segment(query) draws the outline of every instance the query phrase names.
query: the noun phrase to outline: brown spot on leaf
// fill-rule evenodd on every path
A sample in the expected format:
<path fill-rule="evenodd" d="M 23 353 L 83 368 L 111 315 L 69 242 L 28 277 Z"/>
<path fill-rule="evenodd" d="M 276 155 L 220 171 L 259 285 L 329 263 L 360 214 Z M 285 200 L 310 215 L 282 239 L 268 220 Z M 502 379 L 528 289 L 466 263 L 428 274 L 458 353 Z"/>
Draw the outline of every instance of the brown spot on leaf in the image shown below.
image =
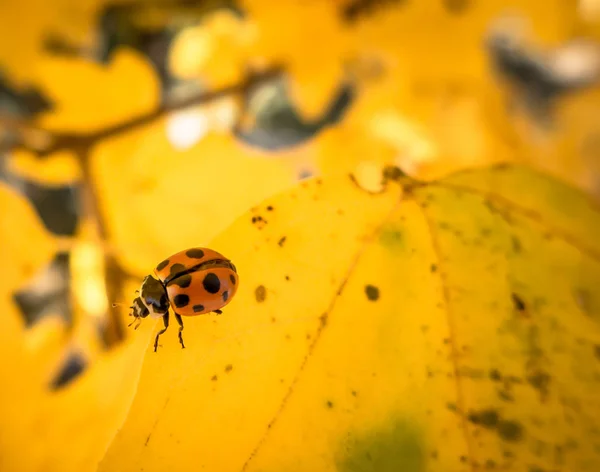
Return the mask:
<path fill-rule="evenodd" d="M 216 374 L 211 377 L 211 381 L 217 381 L 218 379 L 217 375 Z"/>
<path fill-rule="evenodd" d="M 493 429 L 498 423 L 499 419 L 499 415 L 497 411 L 493 409 L 488 409 L 477 412 L 473 412 L 469 413 L 467 419 L 473 423 L 489 429 Z"/>
<path fill-rule="evenodd" d="M 270 205 L 266 207 L 267 211 L 271 211 L 275 208 L 274 207 Z"/>
<path fill-rule="evenodd" d="M 497 429 L 499 435 L 503 440 L 513 442 L 520 441 L 523 436 L 523 428 L 521 424 L 515 421 L 501 421 L 498 425 Z"/>
<path fill-rule="evenodd" d="M 224 370 L 226 373 L 231 372 L 233 368 L 232 364 L 227 364 L 229 365 L 226 365 Z"/>
<path fill-rule="evenodd" d="M 284 244 L 287 238 L 288 237 L 284 236 L 279 239 L 278 244 L 281 247 L 283 247 Z"/>
<path fill-rule="evenodd" d="M 332 409 L 334 405 L 333 402 L 328 400 L 326 403 L 327 408 Z"/>
<path fill-rule="evenodd" d="M 540 370 L 533 373 L 527 377 L 528 383 L 534 388 L 539 391 L 540 395 L 540 400 L 545 401 L 548 395 L 548 388 L 551 380 L 551 376 L 547 372 Z"/>
<path fill-rule="evenodd" d="M 255 290 L 255 298 L 258 303 L 261 303 L 265 301 L 266 297 L 266 290 L 265 286 L 261 285 L 259 285 Z"/>
<path fill-rule="evenodd" d="M 258 229 L 262 229 L 267 223 L 267 222 L 262 216 L 258 215 L 259 216 L 253 216 L 251 220 L 252 223 L 257 226 Z"/>
<path fill-rule="evenodd" d="M 431 264 L 430 269 L 430 270 L 432 273 L 437 271 L 437 265 L 435 264 Z"/>
<path fill-rule="evenodd" d="M 501 381 L 502 379 L 502 375 L 498 369 L 492 369 L 489 374 L 490 379 L 494 381 Z"/>
<path fill-rule="evenodd" d="M 596 344 L 594 348 L 594 353 L 596 357 L 600 360 L 600 344 Z"/>
<path fill-rule="evenodd" d="M 365 286 L 365 292 L 368 299 L 368 300 L 372 301 L 376 301 L 378 300 L 380 295 L 378 287 L 369 284 Z"/>
<path fill-rule="evenodd" d="M 516 293 L 512 293 L 511 295 L 513 303 L 515 309 L 520 312 L 524 312 L 526 310 L 526 306 L 525 303 L 521 297 L 517 294 Z"/>
<path fill-rule="evenodd" d="M 509 391 L 505 390 L 498 390 L 497 393 L 499 398 L 504 401 L 509 402 L 513 402 L 514 400 L 514 396 Z"/>

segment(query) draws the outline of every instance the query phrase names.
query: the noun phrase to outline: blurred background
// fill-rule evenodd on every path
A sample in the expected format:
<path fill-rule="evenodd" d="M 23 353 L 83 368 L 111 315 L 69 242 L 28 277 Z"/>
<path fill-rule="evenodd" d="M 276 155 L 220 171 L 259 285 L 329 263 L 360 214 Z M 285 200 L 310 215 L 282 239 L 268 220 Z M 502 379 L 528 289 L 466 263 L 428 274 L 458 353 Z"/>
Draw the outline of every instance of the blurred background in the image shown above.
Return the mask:
<path fill-rule="evenodd" d="M 503 2 L 368 0 L 302 1 L 102 0 L 4 0 L 0 6 L 0 178 L 13 195 L 31 207 L 42 227 L 34 233 L 3 210 L 1 238 L 19 233 L 21 251 L 1 250 L 3 266 L 18 266 L 28 247 L 36 247 L 41 239 L 52 240 L 52 249 L 32 262 L 19 280 L 2 281 L 26 329 L 48 316 L 63 320 L 66 331 L 63 353 L 48 382 L 49 389 L 61 389 L 128 336 L 126 310 L 111 308 L 113 301 L 128 304 L 134 289 L 159 260 L 186 247 L 205 245 L 251 206 L 305 178 L 353 174 L 363 185 L 376 191 L 381 183 L 381 168 L 391 165 L 418 179 L 434 179 L 467 168 L 501 162 L 519 162 L 549 173 L 581 189 L 594 199 L 600 198 L 600 96 L 597 89 L 600 76 L 600 2 L 593 0 Z"/>

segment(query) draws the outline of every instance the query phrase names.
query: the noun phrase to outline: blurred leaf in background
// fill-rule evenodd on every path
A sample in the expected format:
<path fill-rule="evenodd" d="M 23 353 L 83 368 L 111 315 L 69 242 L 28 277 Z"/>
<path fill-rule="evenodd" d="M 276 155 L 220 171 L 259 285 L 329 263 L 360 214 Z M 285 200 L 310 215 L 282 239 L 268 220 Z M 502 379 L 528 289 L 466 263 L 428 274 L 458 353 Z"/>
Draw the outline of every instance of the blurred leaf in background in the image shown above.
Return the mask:
<path fill-rule="evenodd" d="M 275 470 L 468 470 L 479 467 L 518 470 L 598 470 L 598 356 L 598 199 L 600 195 L 598 122 L 600 62 L 598 2 L 425 0 L 338 0 L 332 1 L 194 0 L 9 0 L 0 6 L 0 175 L 3 344 L 5 388 L 0 433 L 0 470 L 133 470 Z M 128 307 L 143 277 L 168 255 L 193 246 L 210 246 L 232 258 L 240 270 L 240 290 L 223 316 L 187 320 L 185 352 L 168 331 L 158 355 L 146 346 L 158 327 L 146 320 L 138 330 L 128 329 Z"/>

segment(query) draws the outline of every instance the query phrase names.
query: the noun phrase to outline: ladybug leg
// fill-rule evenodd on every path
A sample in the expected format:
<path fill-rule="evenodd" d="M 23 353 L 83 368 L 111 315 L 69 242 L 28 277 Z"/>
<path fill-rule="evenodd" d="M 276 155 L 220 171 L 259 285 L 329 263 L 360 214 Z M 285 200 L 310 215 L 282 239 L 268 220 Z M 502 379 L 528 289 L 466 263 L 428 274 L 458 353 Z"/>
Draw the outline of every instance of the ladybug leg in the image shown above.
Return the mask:
<path fill-rule="evenodd" d="M 169 311 L 167 311 L 163 317 L 164 327 L 161 331 L 158 332 L 155 339 L 154 348 L 154 352 L 156 352 L 157 351 L 159 336 L 165 332 L 168 328 L 169 324 Z"/>
<path fill-rule="evenodd" d="M 218 314 L 216 315 L 221 315 L 223 313 L 222 310 L 218 309 L 213 311 L 215 312 L 214 313 Z"/>
<path fill-rule="evenodd" d="M 182 336 L 182 331 L 184 328 L 184 327 L 181 315 L 175 313 L 175 317 L 180 327 L 179 328 L 179 340 L 181 344 L 183 350 L 185 347 Z"/>

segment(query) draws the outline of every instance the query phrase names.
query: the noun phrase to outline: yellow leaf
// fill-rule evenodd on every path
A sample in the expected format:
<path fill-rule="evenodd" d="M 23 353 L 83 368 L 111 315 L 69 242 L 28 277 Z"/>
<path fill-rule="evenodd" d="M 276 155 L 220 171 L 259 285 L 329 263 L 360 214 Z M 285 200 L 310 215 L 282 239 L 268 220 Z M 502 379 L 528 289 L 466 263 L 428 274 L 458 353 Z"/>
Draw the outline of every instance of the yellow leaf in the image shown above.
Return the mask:
<path fill-rule="evenodd" d="M 41 84 L 44 90 L 55 103 L 55 109 L 43 115 L 39 121 L 40 125 L 48 129 L 77 132 L 91 132 L 109 127 L 151 111 L 158 105 L 160 96 L 160 86 L 158 77 L 149 61 L 136 51 L 125 48 L 121 48 L 114 53 L 111 63 L 106 66 L 77 59 L 58 57 L 46 57 L 40 62 Z"/>
<path fill-rule="evenodd" d="M 207 316 L 185 319 L 186 350 L 180 349 L 174 328 L 164 333 L 158 353 L 147 351 L 136 395 L 127 418 L 100 465 L 99 470 L 205 470 L 209 471 L 464 470 L 481 467 L 509 470 L 597 470 L 600 465 L 599 439 L 600 405 L 597 395 L 600 372 L 600 243 L 600 211 L 575 190 L 523 168 L 500 166 L 461 174 L 427 185 L 406 179 L 401 187 L 390 182 L 381 194 L 366 193 L 346 178 L 314 179 L 266 201 L 243 216 L 209 245 L 232 258 L 240 276 L 240 290 L 218 319 Z"/>
<path fill-rule="evenodd" d="M 0 218 L 0 261 L 3 261 L 3 267 L 0 273 L 0 293 L 9 293 L 18 288 L 34 275 L 43 265 L 49 263 L 55 252 L 56 244 L 40 220 L 33 207 L 24 196 L 19 195 L 15 190 L 0 182 L 0 208 L 2 208 L 2 218 Z"/>
<path fill-rule="evenodd" d="M 22 150 L 15 150 L 7 159 L 8 169 L 13 173 L 23 178 L 48 186 L 58 186 L 71 185 L 77 182 L 81 179 L 81 168 L 75 155 L 69 151 L 60 151 L 44 157 L 40 158 L 29 152 Z"/>
<path fill-rule="evenodd" d="M 54 0 L 50 2 L 43 0 L 23 0 L 21 1 L 5 1 L 0 3 L 0 27 L 6 40 L 0 44 L 0 62 L 8 75 L 21 85 L 30 85 L 38 79 L 43 72 L 39 69 L 41 58 L 47 55 L 47 44 L 49 36 L 59 37 L 67 43 L 90 46 L 90 31 L 94 28 L 98 9 L 105 0 L 83 0 L 75 3 L 70 0 Z"/>
<path fill-rule="evenodd" d="M 181 150 L 175 150 L 168 139 L 164 119 L 150 126 L 100 144 L 94 152 L 92 165 L 111 240 L 123 263 L 132 273 L 145 274 L 164 258 L 187 247 L 204 245 L 250 207 L 293 184 L 295 178 L 292 168 L 283 161 L 252 156 L 229 135 L 215 132 L 208 133 L 196 144 Z"/>

